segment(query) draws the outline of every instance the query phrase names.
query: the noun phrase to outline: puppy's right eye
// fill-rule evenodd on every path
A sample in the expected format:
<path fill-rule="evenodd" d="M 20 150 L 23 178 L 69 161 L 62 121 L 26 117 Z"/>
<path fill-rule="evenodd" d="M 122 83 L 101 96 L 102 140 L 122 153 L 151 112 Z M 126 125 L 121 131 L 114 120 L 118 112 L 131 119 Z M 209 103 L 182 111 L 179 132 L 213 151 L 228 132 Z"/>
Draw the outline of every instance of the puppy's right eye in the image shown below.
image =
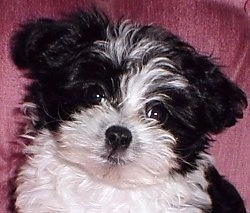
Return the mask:
<path fill-rule="evenodd" d="M 88 104 L 94 105 L 98 105 L 102 103 L 104 100 L 105 102 L 106 96 L 103 88 L 97 85 L 93 85 L 86 89 L 85 96 L 85 98 Z"/>

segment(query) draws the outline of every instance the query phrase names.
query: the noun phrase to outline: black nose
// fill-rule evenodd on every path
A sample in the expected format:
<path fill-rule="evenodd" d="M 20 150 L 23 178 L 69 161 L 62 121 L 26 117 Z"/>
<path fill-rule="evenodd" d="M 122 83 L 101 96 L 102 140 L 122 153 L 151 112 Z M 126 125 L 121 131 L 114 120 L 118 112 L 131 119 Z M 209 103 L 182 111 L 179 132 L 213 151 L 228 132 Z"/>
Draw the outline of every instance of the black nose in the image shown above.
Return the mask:
<path fill-rule="evenodd" d="M 121 126 L 110 126 L 106 131 L 106 145 L 111 148 L 116 150 L 117 149 L 121 149 L 123 150 L 128 148 L 132 140 L 132 135 L 130 131 L 126 128 Z"/>

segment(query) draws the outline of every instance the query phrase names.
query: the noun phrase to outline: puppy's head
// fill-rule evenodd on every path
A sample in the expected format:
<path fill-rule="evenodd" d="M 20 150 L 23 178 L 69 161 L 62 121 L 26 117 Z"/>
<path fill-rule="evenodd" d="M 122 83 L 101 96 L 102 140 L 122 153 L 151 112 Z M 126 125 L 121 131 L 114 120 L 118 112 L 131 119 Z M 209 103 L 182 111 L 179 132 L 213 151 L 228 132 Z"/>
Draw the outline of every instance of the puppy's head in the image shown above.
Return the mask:
<path fill-rule="evenodd" d="M 238 118 L 242 118 L 242 110 L 247 104 L 246 98 L 243 92 L 220 72 L 219 68 L 211 62 L 209 58 L 198 54 L 194 49 L 169 32 L 155 26 L 141 26 L 129 22 L 111 23 L 103 14 L 96 12 L 80 12 L 60 21 L 47 19 L 42 19 L 26 24 L 15 36 L 13 40 L 13 60 L 20 68 L 29 69 L 28 75 L 34 80 L 30 87 L 26 101 L 31 102 L 35 107 L 32 117 L 34 126 L 39 132 L 45 129 L 49 130 L 55 142 L 57 155 L 71 166 L 75 166 L 95 178 L 116 183 L 120 186 L 135 184 L 153 184 L 175 173 L 186 173 L 196 168 L 198 160 L 209 144 L 209 134 L 218 133 L 227 127 L 234 125 Z"/>

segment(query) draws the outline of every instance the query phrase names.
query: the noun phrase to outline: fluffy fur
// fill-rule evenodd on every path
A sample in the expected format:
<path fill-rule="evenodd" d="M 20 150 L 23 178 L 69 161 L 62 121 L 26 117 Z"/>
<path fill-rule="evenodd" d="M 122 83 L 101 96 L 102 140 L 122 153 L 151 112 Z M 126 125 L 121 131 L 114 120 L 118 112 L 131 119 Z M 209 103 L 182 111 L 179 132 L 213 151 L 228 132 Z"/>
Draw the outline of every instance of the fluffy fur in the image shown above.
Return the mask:
<path fill-rule="evenodd" d="M 80 11 L 61 20 L 41 19 L 24 24 L 13 38 L 12 49 L 13 60 L 19 68 L 28 70 L 27 74 L 33 81 L 28 90 L 24 105 L 24 112 L 31 121 L 25 136 L 33 141 L 26 148 L 27 160 L 18 173 L 16 195 L 16 208 L 19 213 L 48 213 L 63 212 L 67 213 L 92 212 L 133 212 L 234 213 L 246 213 L 242 199 L 232 185 L 225 180 L 216 170 L 207 149 L 212 140 L 210 134 L 218 133 L 235 124 L 238 118 L 242 118 L 243 110 L 247 104 L 245 95 L 237 86 L 224 76 L 217 66 L 207 57 L 199 54 L 190 46 L 168 31 L 154 25 L 142 26 L 125 20 L 114 24 L 103 14 L 95 11 L 89 12 Z"/>

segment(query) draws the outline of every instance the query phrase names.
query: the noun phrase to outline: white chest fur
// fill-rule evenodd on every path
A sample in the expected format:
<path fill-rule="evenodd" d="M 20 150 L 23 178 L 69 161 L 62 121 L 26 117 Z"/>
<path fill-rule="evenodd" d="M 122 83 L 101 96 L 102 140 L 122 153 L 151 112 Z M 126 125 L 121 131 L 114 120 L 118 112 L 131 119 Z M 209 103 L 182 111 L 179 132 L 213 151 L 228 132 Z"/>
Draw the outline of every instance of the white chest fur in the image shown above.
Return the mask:
<path fill-rule="evenodd" d="M 202 170 L 198 170 L 190 174 L 186 178 L 180 175 L 173 178 L 169 178 L 165 181 L 159 184 L 151 186 L 143 186 L 120 189 L 97 180 L 94 180 L 84 172 L 58 159 L 53 150 L 53 146 L 43 145 L 43 140 L 41 143 L 28 147 L 28 151 L 34 154 L 23 167 L 18 177 L 17 198 L 16 204 L 20 213 L 64 213 L 92 213 L 96 212 L 101 213 L 113 213 L 117 212 L 122 213 L 136 213 L 140 212 L 145 213 L 158 213 L 162 212 L 167 213 L 201 213 L 203 208 L 211 205 L 211 200 L 206 192 L 207 184 Z"/>

